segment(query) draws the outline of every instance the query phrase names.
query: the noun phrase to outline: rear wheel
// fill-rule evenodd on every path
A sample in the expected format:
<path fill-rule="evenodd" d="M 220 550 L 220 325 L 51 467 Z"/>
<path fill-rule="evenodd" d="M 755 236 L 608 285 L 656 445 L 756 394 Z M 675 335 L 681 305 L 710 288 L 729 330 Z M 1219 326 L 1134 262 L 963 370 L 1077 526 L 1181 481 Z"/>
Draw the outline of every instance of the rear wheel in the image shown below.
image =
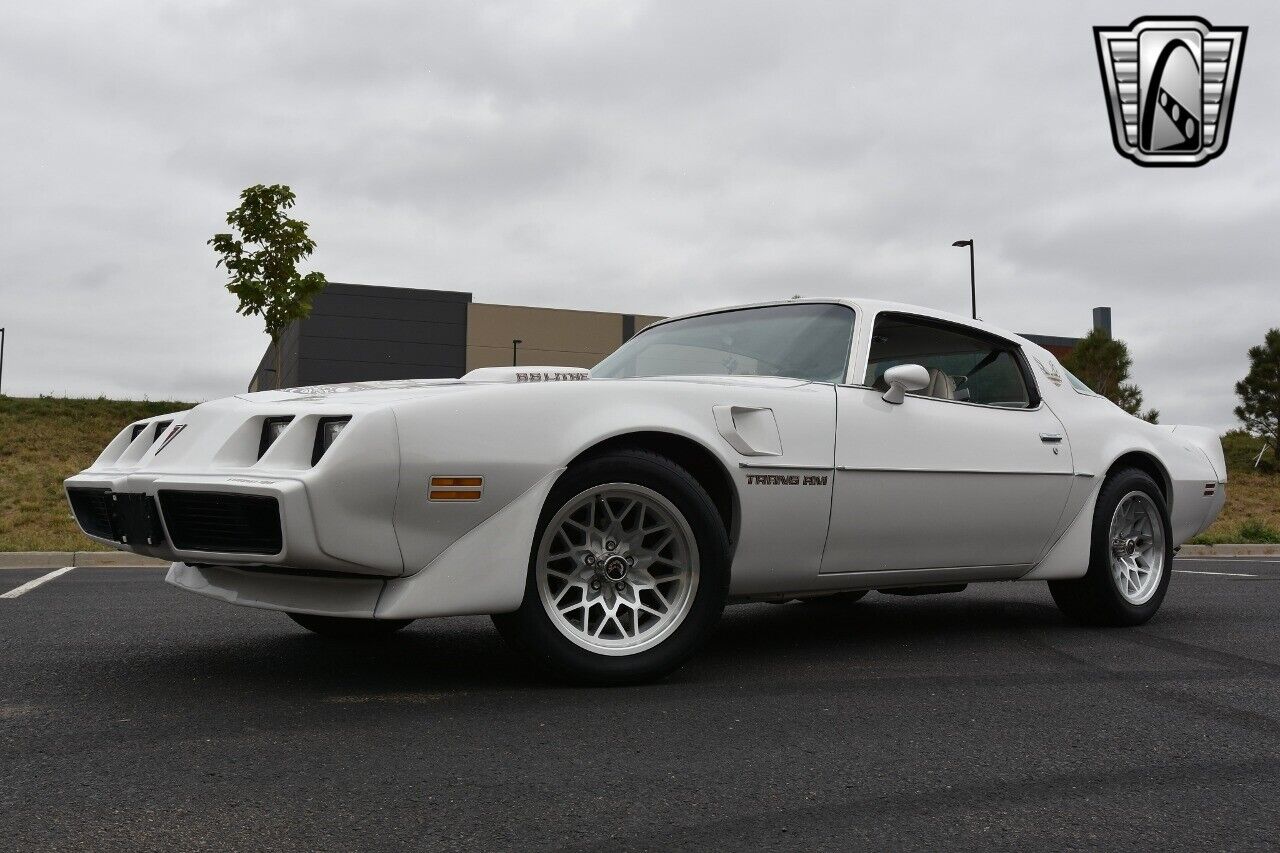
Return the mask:
<path fill-rule="evenodd" d="M 291 612 L 287 614 L 296 624 L 323 636 L 346 639 L 367 639 L 387 636 L 408 626 L 413 620 L 406 619 L 388 620 L 326 616 Z"/>
<path fill-rule="evenodd" d="M 1103 486 L 1095 508 L 1089 569 L 1083 578 L 1048 582 L 1051 594 L 1061 610 L 1073 619 L 1090 624 L 1128 626 L 1146 623 L 1161 606 L 1169 584 L 1173 555 L 1170 520 L 1164 496 L 1151 476 L 1137 469 L 1124 469 L 1111 476 Z"/>
<path fill-rule="evenodd" d="M 724 526 L 709 496 L 693 476 L 666 457 L 639 450 L 618 450 L 570 468 L 553 488 L 541 515 L 529 565 L 524 598 L 519 611 L 493 616 L 504 639 L 549 674 L 570 681 L 602 685 L 634 683 L 664 677 L 690 657 L 718 620 L 727 594 L 729 546 Z"/>

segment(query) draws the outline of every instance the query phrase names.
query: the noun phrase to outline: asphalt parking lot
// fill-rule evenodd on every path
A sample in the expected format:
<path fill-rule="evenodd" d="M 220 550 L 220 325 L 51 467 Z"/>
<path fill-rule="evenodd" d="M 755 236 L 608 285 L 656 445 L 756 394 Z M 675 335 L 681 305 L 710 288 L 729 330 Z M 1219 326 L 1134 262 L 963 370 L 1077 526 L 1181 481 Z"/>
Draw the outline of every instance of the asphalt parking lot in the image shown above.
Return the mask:
<path fill-rule="evenodd" d="M 390 641 L 354 647 L 308 635 L 281 615 L 232 607 L 170 589 L 157 569 L 76 569 L 9 599 L 5 595 L 47 570 L 0 570 L 0 848 L 16 850 L 112 849 L 313 850 L 390 849 L 782 849 L 979 847 L 989 849 L 1274 848 L 1280 826 L 1280 561 L 1178 560 L 1170 594 L 1155 621 L 1137 630 L 1075 628 L 1060 617 L 1042 584 L 977 585 L 958 595 L 907 598 L 874 594 L 847 608 L 757 605 L 730 608 L 710 648 L 672 679 L 653 686 L 610 690 L 564 688 L 539 682 L 506 651 L 486 618 L 421 621 Z"/>

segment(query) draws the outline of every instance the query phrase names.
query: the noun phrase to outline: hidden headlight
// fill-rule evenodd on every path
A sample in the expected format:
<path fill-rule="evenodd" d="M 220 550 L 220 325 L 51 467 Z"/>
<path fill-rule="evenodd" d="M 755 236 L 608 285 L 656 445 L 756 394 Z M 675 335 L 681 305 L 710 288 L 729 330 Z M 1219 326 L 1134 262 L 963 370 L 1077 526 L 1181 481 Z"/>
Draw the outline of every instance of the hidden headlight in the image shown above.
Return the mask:
<path fill-rule="evenodd" d="M 258 458 L 261 459 L 265 453 L 293 420 L 293 416 L 280 416 L 264 418 L 261 431 Z"/>
<path fill-rule="evenodd" d="M 342 416 L 340 417 L 328 417 L 320 418 L 318 422 L 312 460 L 314 466 L 339 436 L 350 420 L 350 416 Z"/>

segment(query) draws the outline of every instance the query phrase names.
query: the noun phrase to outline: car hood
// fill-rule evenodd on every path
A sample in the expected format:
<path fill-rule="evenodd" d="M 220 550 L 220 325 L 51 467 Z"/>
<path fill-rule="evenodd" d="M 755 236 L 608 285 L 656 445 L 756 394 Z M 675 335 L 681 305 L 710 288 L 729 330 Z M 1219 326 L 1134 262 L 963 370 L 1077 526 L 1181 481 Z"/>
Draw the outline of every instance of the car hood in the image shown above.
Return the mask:
<path fill-rule="evenodd" d="M 295 404 L 316 403 L 332 403 L 341 400 L 357 405 L 374 405 L 442 393 L 470 384 L 458 379 L 412 379 L 327 384 L 239 394 L 236 398 L 250 402 L 270 404 L 277 403 Z"/>
<path fill-rule="evenodd" d="M 749 376 L 685 376 L 626 379 L 592 379 L 589 372 L 581 368 L 533 366 L 519 367 L 479 368 L 458 379 L 415 379 L 338 383 L 241 394 L 235 397 L 249 402 L 267 404 L 332 404 L 338 402 L 362 407 L 442 395 L 465 389 L 491 385 L 579 382 L 691 382 L 736 385 L 791 387 L 807 384 L 804 380 Z"/>

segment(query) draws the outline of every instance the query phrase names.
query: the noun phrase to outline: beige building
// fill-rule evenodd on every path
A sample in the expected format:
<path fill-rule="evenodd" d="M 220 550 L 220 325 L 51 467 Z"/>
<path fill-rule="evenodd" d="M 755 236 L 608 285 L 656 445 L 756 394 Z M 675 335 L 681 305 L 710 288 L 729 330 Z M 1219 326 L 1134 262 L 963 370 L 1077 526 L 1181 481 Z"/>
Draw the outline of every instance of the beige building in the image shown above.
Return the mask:
<path fill-rule="evenodd" d="M 478 303 L 470 303 L 468 311 L 465 366 L 467 371 L 480 367 L 511 365 L 513 361 L 513 341 L 522 341 L 514 348 L 517 362 L 521 364 L 567 366 L 591 368 L 637 331 L 662 317 Z"/>

